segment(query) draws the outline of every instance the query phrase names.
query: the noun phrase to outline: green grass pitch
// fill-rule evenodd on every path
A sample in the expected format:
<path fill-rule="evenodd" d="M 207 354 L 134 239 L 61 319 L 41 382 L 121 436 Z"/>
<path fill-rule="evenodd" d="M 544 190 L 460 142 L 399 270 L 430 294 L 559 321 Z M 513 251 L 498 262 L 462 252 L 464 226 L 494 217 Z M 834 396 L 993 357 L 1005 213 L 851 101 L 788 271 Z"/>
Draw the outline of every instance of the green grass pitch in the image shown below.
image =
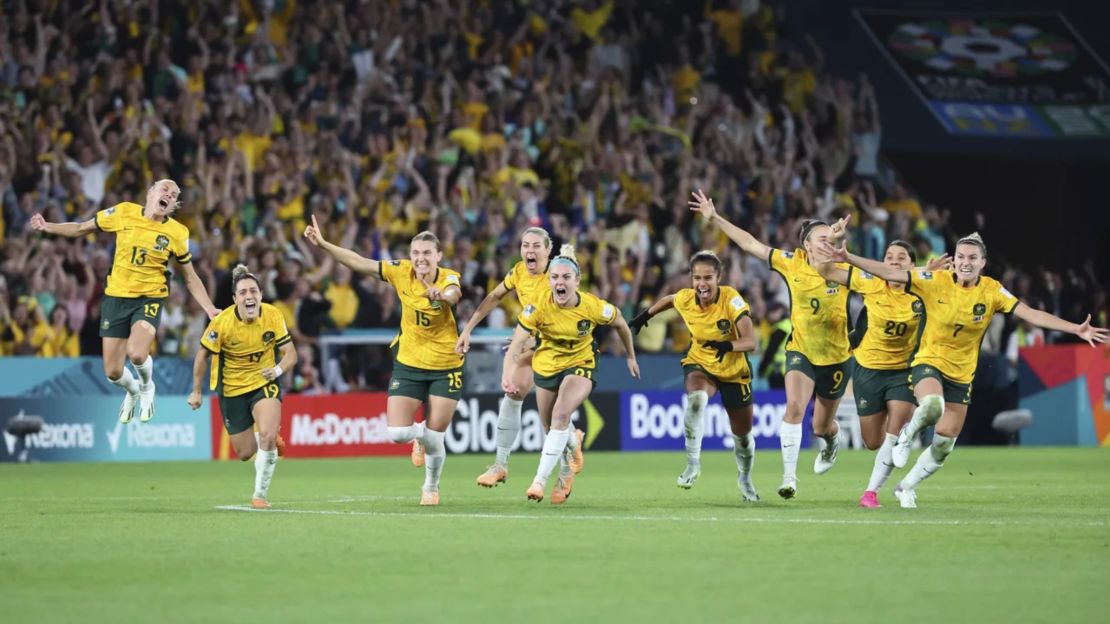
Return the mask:
<path fill-rule="evenodd" d="M 417 506 L 423 473 L 404 458 L 281 461 L 271 489 L 272 512 L 221 510 L 250 503 L 254 465 L 234 463 L 0 465 L 0 611 L 4 622 L 266 621 L 469 622 L 1077 622 L 1102 621 L 1110 603 L 1110 452 L 1102 449 L 958 449 L 941 472 L 919 489 L 919 510 L 901 510 L 889 493 L 896 475 L 880 496 L 885 508 L 870 511 L 855 507 L 874 457 L 870 452 L 843 452 L 835 469 L 820 478 L 808 472 L 815 451 L 803 452 L 798 499 L 778 500 L 779 454 L 759 452 L 754 475 L 764 501 L 740 504 L 731 453 L 705 453 L 701 480 L 691 492 L 674 487 L 685 458 L 676 453 L 589 453 L 571 499 L 561 507 L 524 500 L 538 456 L 514 455 L 509 483 L 488 491 L 473 484 L 489 457 L 449 456 L 438 509 Z"/>

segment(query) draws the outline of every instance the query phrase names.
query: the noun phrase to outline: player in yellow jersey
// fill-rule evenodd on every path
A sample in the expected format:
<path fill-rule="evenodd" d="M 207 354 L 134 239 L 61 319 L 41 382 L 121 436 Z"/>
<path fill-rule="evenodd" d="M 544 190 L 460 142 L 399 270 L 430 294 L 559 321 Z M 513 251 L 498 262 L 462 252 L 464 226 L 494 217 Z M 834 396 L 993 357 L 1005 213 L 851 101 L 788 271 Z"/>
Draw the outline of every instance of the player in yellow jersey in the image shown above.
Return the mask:
<path fill-rule="evenodd" d="M 851 354 L 848 336 L 847 289 L 820 276 L 812 252 L 818 242 L 827 240 L 832 229 L 822 221 L 805 221 L 797 238 L 802 247 L 791 252 L 770 248 L 742 229 L 728 222 L 717 213 L 711 200 L 700 189 L 688 205 L 718 227 L 745 252 L 759 258 L 767 258 L 771 268 L 782 276 L 790 292 L 792 332 L 786 346 L 786 363 L 785 386 L 787 405 L 779 433 L 784 469 L 783 481 L 777 493 L 786 500 L 794 497 L 797 491 L 796 467 L 802 438 L 801 424 L 810 398 L 816 393 L 812 425 L 814 434 L 823 439 L 826 444 L 815 459 L 814 470 L 818 475 L 827 472 L 835 463 L 839 445 L 835 414 L 847 383 L 848 364 Z"/>
<path fill-rule="evenodd" d="M 580 270 L 571 245 L 564 245 L 559 256 L 551 260 L 548 270 L 550 293 L 524 308 L 507 353 L 502 378 L 502 388 L 509 394 L 520 393 L 512 377 L 513 365 L 533 337 L 537 345 L 532 360 L 540 418 L 547 431 L 537 473 L 526 494 L 529 500 L 543 501 L 548 477 L 565 452 L 571 432 L 571 416 L 588 397 L 596 383 L 597 347 L 593 334 L 599 326 L 612 325 L 619 334 L 627 355 L 627 366 L 633 377 L 640 377 L 631 330 L 615 306 L 589 293 L 579 292 Z M 561 473 L 551 497 L 552 504 L 561 504 L 571 494 L 575 472 L 567 467 Z"/>
<path fill-rule="evenodd" d="M 830 263 L 819 265 L 819 271 L 825 278 L 847 286 L 863 297 L 864 306 L 859 323 L 865 327 L 861 341 L 854 350 L 853 389 L 864 444 L 869 449 L 878 449 L 868 485 L 858 504 L 865 508 L 881 508 L 876 495 L 895 468 L 891 455 L 899 430 L 910 420 L 916 401 L 907 380 L 910 371 L 909 362 L 918 344 L 919 328 L 924 316 L 924 306 L 919 297 L 906 291 L 903 283 L 888 282 L 863 271 L 847 271 Z M 896 240 L 887 245 L 883 263 L 892 268 L 905 272 L 915 267 L 916 253 L 906 241 Z M 925 270 L 937 271 L 951 266 L 951 261 L 946 255 L 930 261 Z M 847 218 L 833 225 L 833 235 L 830 240 L 836 244 L 843 239 Z"/>
<path fill-rule="evenodd" d="M 522 260 L 516 263 L 500 284 L 486 296 L 460 333 L 455 352 L 464 355 L 469 351 L 471 333 L 510 291 L 515 291 L 522 307 L 532 304 L 550 293 L 547 271 L 552 242 L 548 233 L 540 227 L 531 227 L 524 230 L 521 236 L 520 253 Z M 505 394 L 499 406 L 496 439 L 496 460 L 475 480 L 478 485 L 491 488 L 505 482 L 508 476 L 508 460 L 521 428 L 521 411 L 524 397 L 531 392 L 533 386 L 531 364 L 532 349 L 528 348 L 513 362 L 506 362 L 513 367 L 511 375 L 518 392 L 514 394 Z M 581 431 L 577 430 L 570 436 L 569 461 L 574 472 L 580 472 L 582 464 Z"/>
<path fill-rule="evenodd" d="M 89 235 L 98 230 L 115 233 L 115 253 L 102 300 L 100 334 L 102 338 L 104 370 L 109 381 L 125 390 L 126 395 L 119 413 L 120 422 L 126 423 L 131 420 L 136 402 L 140 405 L 140 421 L 149 421 L 155 414 L 155 385 L 153 381 L 153 360 L 150 353 L 170 286 L 168 266 L 172 257 L 181 267 L 186 288 L 212 319 L 218 314 L 191 262 L 188 228 L 171 217 L 178 207 L 179 187 L 171 180 L 159 180 L 148 190 L 145 205 L 124 202 L 97 212 L 93 219 L 78 223 L 49 223 L 38 213 L 31 218 L 31 226 L 35 230 L 71 238 Z M 138 381 L 127 368 L 125 360 L 130 360 L 139 375 Z"/>
<path fill-rule="evenodd" d="M 210 387 L 217 391 L 221 414 L 232 445 L 241 461 L 248 461 L 253 455 L 255 466 L 255 486 L 251 506 L 258 509 L 269 509 L 268 492 L 278 456 L 282 393 L 279 378 L 297 363 L 297 354 L 282 313 L 273 306 L 262 302 L 261 281 L 243 265 L 237 265 L 232 272 L 234 304 L 211 321 L 200 341 L 201 346 L 194 360 L 193 388 L 186 402 L 195 410 L 202 404 L 202 378 L 209 369 L 210 357 L 216 356 Z"/>
<path fill-rule="evenodd" d="M 455 352 L 458 333 L 454 307 L 461 297 L 460 274 L 438 266 L 443 256 L 438 238 L 430 232 L 421 232 L 412 239 L 408 259 L 385 262 L 369 259 L 324 240 L 314 215 L 303 236 L 335 259 L 355 272 L 376 276 L 394 287 L 401 302 L 402 312 L 400 329 L 391 346 L 394 356 L 393 372 L 388 391 L 387 424 L 391 438 L 397 443 L 413 442 L 413 464 L 425 467 L 426 477 L 421 496 L 420 505 L 438 505 L 440 479 L 446 455 L 444 438 L 462 391 L 464 357 Z M 414 423 L 415 414 L 426 401 L 425 422 Z"/>
<path fill-rule="evenodd" d="M 1091 327 L 1090 316 L 1081 324 L 1075 324 L 1023 304 L 997 281 L 982 274 L 987 256 L 985 244 L 977 233 L 958 240 L 954 256 L 954 271 L 904 271 L 824 245 L 821 252 L 889 281 L 907 284 L 907 291 L 920 297 L 924 304 L 926 320 L 919 348 L 912 362 L 910 378 L 918 404 L 909 423 L 902 429 L 892 452 L 893 463 L 900 468 L 908 462 L 912 442 L 923 428 L 935 425 L 933 440 L 894 492 L 903 508 L 916 508 L 916 488 L 920 482 L 938 471 L 952 450 L 965 421 L 982 339 L 994 314 L 1000 312 L 1013 315 L 1031 324 L 1047 329 L 1074 334 L 1091 344 L 1107 342 L 1110 334 L 1106 329 Z"/>
<path fill-rule="evenodd" d="M 746 354 L 755 349 L 757 342 L 748 304 L 735 289 L 719 284 L 722 268 L 721 260 L 712 251 L 699 251 L 690 260 L 692 287 L 679 290 L 676 294 L 665 296 L 631 321 L 631 327 L 636 334 L 641 327 L 648 325 L 650 317 L 672 307 L 678 311 L 692 336 L 691 345 L 682 361 L 687 401 L 684 417 L 687 466 L 677 480 L 678 488 L 691 489 L 700 475 L 700 456 L 707 403 L 719 391 L 730 421 L 738 470 L 738 484 L 744 501 L 759 501 L 759 496 L 750 478 L 754 457 L 754 443 L 751 437 L 753 406 L 751 383 L 753 374 Z"/>

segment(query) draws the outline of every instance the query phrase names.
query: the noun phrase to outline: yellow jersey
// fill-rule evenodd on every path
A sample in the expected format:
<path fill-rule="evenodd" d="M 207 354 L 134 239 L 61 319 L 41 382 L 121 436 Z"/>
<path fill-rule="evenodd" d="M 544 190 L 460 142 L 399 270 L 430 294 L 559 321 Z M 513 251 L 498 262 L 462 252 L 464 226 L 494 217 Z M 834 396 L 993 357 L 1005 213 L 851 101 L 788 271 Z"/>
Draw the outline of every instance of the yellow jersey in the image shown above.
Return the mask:
<path fill-rule="evenodd" d="M 549 279 L 546 271 L 535 275 L 529 273 L 524 261 L 518 261 L 502 282 L 508 290 L 515 290 L 519 301 L 522 306 L 534 305 L 551 293 Z"/>
<path fill-rule="evenodd" d="M 402 307 L 401 322 L 398 335 L 391 344 L 395 360 L 407 366 L 427 370 L 451 370 L 462 366 L 465 359 L 454 351 L 458 336 L 458 328 L 453 306 L 444 301 L 431 301 L 426 297 L 427 289 L 417 277 L 409 259 L 379 263 L 380 278 L 393 286 L 397 293 Z M 461 288 L 460 273 L 440 267 L 431 283 L 443 292 L 449 285 Z"/>
<path fill-rule="evenodd" d="M 730 341 L 740 338 L 737 327 L 741 318 L 750 314 L 750 308 L 741 295 L 734 289 L 728 286 L 720 286 L 715 300 L 707 307 L 700 306 L 694 289 L 690 288 L 679 290 L 674 299 L 674 307 L 686 324 L 693 341 L 681 363 L 698 365 L 723 382 L 750 384 L 751 372 L 746 353 L 733 351 L 725 354 L 722 360 L 717 361 L 717 351 L 702 344 L 707 341 Z"/>
<path fill-rule="evenodd" d="M 867 315 L 867 328 L 861 341 L 853 353 L 857 363 L 866 368 L 877 370 L 898 370 L 908 368 L 910 359 L 917 344 L 918 332 L 924 312 L 924 305 L 918 297 L 905 291 L 902 286 L 893 285 L 868 273 L 857 270 L 850 274 L 850 289 L 862 295 Z"/>
<path fill-rule="evenodd" d="M 844 363 L 851 355 L 848 334 L 848 315 L 847 310 L 849 289 L 835 282 L 826 280 L 809 264 L 804 250 L 796 249 L 793 253 L 772 248 L 768 259 L 770 268 L 781 275 L 789 288 L 791 300 L 790 317 L 793 329 L 786 346 L 787 351 L 796 351 L 806 356 L 813 365 L 822 366 Z M 853 268 L 846 264 L 836 264 L 848 271 L 850 283 Z"/>
<path fill-rule="evenodd" d="M 275 366 L 278 360 L 277 348 L 292 342 L 282 313 L 271 304 L 261 303 L 258 319 L 249 323 L 240 319 L 236 305 L 227 308 L 211 321 L 201 339 L 201 346 L 217 356 L 212 365 L 211 387 L 218 390 L 223 397 L 235 397 L 251 392 L 271 383 L 262 376 L 261 370 Z"/>
<path fill-rule="evenodd" d="M 911 365 L 932 365 L 953 382 L 970 383 L 974 378 L 981 342 L 995 312 L 1011 313 L 1019 301 L 996 280 L 983 276 L 971 287 L 960 287 L 956 274 L 951 271 L 935 271 L 918 270 L 909 272 L 908 291 L 919 296 L 924 303 L 926 319 L 919 349 Z"/>
<path fill-rule="evenodd" d="M 567 308 L 559 307 L 551 294 L 525 307 L 519 318 L 519 324 L 536 338 L 537 344 L 532 360 L 532 367 L 535 373 L 545 376 L 551 376 L 570 368 L 579 367 L 592 368 L 596 366 L 597 348 L 592 334 L 598 325 L 610 325 L 619 313 L 613 305 L 589 293 L 577 292 L 578 302 L 575 306 Z"/>
<path fill-rule="evenodd" d="M 143 216 L 143 206 L 129 202 L 123 202 L 112 207 L 97 212 L 94 219 L 98 228 L 106 232 L 116 232 L 116 247 L 112 266 L 107 279 L 105 295 L 124 298 L 150 297 L 161 298 L 168 296 L 169 279 L 168 264 L 171 256 L 181 264 L 188 264 L 192 259 L 188 247 L 189 231 L 182 223 L 168 217 L 163 221 L 150 220 Z"/>

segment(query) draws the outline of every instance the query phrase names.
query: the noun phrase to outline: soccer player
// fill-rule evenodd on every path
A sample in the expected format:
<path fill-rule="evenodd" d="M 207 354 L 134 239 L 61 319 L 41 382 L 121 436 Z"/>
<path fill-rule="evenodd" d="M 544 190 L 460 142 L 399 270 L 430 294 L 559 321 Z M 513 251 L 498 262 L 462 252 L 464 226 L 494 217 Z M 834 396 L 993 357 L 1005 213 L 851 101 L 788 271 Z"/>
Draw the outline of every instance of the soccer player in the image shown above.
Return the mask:
<path fill-rule="evenodd" d="M 232 272 L 234 304 L 212 320 L 201 339 L 201 346 L 194 360 L 193 388 L 186 402 L 195 410 L 201 406 L 201 382 L 212 355 L 217 358 L 211 386 L 218 392 L 220 411 L 232 445 L 241 461 L 248 461 L 253 455 L 255 466 L 255 487 L 251 505 L 257 509 L 269 509 L 268 492 L 278 457 L 282 391 L 278 380 L 284 371 L 291 370 L 297 361 L 296 350 L 281 312 L 273 306 L 262 302 L 261 281 L 243 265 L 237 265 Z"/>
<path fill-rule="evenodd" d="M 831 263 L 818 264 L 820 274 L 827 279 L 846 286 L 863 297 L 864 307 L 859 323 L 865 327 L 861 341 L 854 351 L 855 365 L 852 370 L 853 388 L 864 443 L 868 449 L 878 449 L 870 479 L 859 503 L 860 508 L 879 508 L 877 494 L 894 469 L 891 453 L 899 431 L 910 420 L 916 401 L 907 380 L 910 373 L 909 362 L 918 344 L 919 327 L 924 315 L 924 305 L 918 297 L 907 292 L 903 283 L 888 282 L 863 271 L 848 271 Z M 887 245 L 883 262 L 894 270 L 909 271 L 916 265 L 916 252 L 906 241 L 896 240 Z M 833 235 L 829 240 L 835 244 L 842 239 L 847 218 L 833 225 Z M 944 256 L 930 262 L 925 270 L 936 271 L 951 265 L 951 260 Z"/>
<path fill-rule="evenodd" d="M 601 325 L 613 325 L 619 334 L 627 355 L 627 366 L 633 377 L 640 377 L 631 330 L 615 306 L 589 293 L 579 292 L 580 270 L 571 245 L 564 245 L 559 256 L 551 260 L 548 271 L 551 292 L 523 309 L 507 354 L 501 385 L 507 394 L 517 394 L 520 390 L 514 382 L 510 362 L 517 361 L 532 336 L 538 345 L 532 359 L 540 417 L 547 431 L 537 473 L 526 493 L 528 500 L 543 501 L 546 483 L 559 458 L 564 454 L 571 431 L 571 417 L 595 387 L 596 345 L 593 333 Z M 551 504 L 561 504 L 571 495 L 575 472 L 566 466 L 551 494 Z"/>
<path fill-rule="evenodd" d="M 700 475 L 700 455 L 708 400 L 719 391 L 730 421 L 738 470 L 738 485 L 744 501 L 759 501 L 759 496 L 751 480 L 751 471 L 754 460 L 754 442 L 751 437 L 753 406 L 751 383 L 752 372 L 746 353 L 754 350 L 757 341 L 748 304 L 735 289 L 719 283 L 722 267 L 721 261 L 712 251 L 700 251 L 690 259 L 692 286 L 662 298 L 635 318 L 630 325 L 635 334 L 648 323 L 651 317 L 672 307 L 679 313 L 692 336 L 692 345 L 682 360 L 687 402 L 684 418 L 687 466 L 677 479 L 678 488 L 691 489 Z"/>
<path fill-rule="evenodd" d="M 847 289 L 822 277 L 817 270 L 817 261 L 811 256 L 815 244 L 828 239 L 831 229 L 822 221 L 811 220 L 804 222 L 797 238 L 802 247 L 790 252 L 768 247 L 747 232 L 719 216 L 711 200 L 700 190 L 693 193 L 694 201 L 689 202 L 691 208 L 716 225 L 745 252 L 760 258 L 767 258 L 771 268 L 782 276 L 790 292 L 792 333 L 787 344 L 785 384 L 787 407 L 779 432 L 784 468 L 783 480 L 778 492 L 783 499 L 795 497 L 797 490 L 796 468 L 802 436 L 801 425 L 808 402 L 816 391 L 812 430 L 827 443 L 814 462 L 814 473 L 823 474 L 833 466 L 837 458 L 839 429 L 835 419 L 837 408 L 847 384 L 847 366 L 851 353 L 848 336 Z"/>
<path fill-rule="evenodd" d="M 188 228 L 171 217 L 178 207 L 179 187 L 173 180 L 164 179 L 157 182 L 148 190 L 145 205 L 124 202 L 97 212 L 93 218 L 83 222 L 49 223 L 39 214 L 33 215 L 30 222 L 32 229 L 69 238 L 86 236 L 98 230 L 116 233 L 114 258 L 101 303 L 100 335 L 102 339 L 104 370 L 109 381 L 125 390 L 126 394 L 119 413 L 119 422 L 130 423 L 136 403 L 140 406 L 140 422 L 146 422 L 155 416 L 155 385 L 153 381 L 153 360 L 150 353 L 170 287 L 167 268 L 171 257 L 181 266 L 187 290 L 212 319 L 221 312 L 212 304 L 201 280 L 191 264 Z M 130 360 L 139 375 L 138 381 L 126 366 L 125 358 Z"/>
<path fill-rule="evenodd" d="M 314 215 L 304 234 L 306 239 L 355 272 L 376 276 L 396 289 L 402 308 L 401 323 L 398 334 L 391 345 L 394 357 L 393 372 L 388 391 L 387 424 L 391 438 L 398 443 L 413 442 L 413 465 L 425 467 L 426 476 L 421 495 L 420 505 L 438 505 L 440 479 L 446 455 L 444 436 L 453 416 L 463 385 L 463 356 L 455 352 L 458 335 L 454 307 L 461 297 L 460 274 L 438 266 L 442 258 L 440 242 L 433 233 L 425 231 L 414 236 L 410 244 L 409 259 L 384 262 L 365 258 L 353 251 L 341 248 L 325 240 Z M 415 414 L 426 401 L 428 405 L 425 422 L 414 423 Z"/>
<path fill-rule="evenodd" d="M 515 291 L 522 307 L 537 303 L 543 297 L 550 295 L 547 271 L 552 242 L 547 232 L 540 227 L 530 227 L 523 231 L 521 237 L 520 252 L 522 260 L 517 263 L 498 286 L 487 295 L 461 331 L 456 346 L 456 352 L 462 356 L 469 350 L 472 331 L 500 302 L 511 291 Z M 521 428 L 521 410 L 524 397 L 532 390 L 531 347 L 527 347 L 515 361 L 506 359 L 505 364 L 511 367 L 509 373 L 518 392 L 514 394 L 505 393 L 499 407 L 496 440 L 497 449 L 495 463 L 475 479 L 478 485 L 491 488 L 505 482 L 508 476 L 508 463 L 512 448 Z M 581 430 L 575 430 L 569 438 L 570 467 L 577 474 L 582 468 Z"/>
<path fill-rule="evenodd" d="M 1018 300 L 997 281 L 982 274 L 987 258 L 986 246 L 978 233 L 973 234 L 957 241 L 954 258 L 954 270 L 932 271 L 928 270 L 906 271 L 853 255 L 824 243 L 820 250 L 834 260 L 846 262 L 887 281 L 906 284 L 906 290 L 923 300 L 926 320 L 919 348 L 912 362 L 910 378 L 918 404 L 909 423 L 902 429 L 892 450 L 893 464 L 900 468 L 907 464 L 913 440 L 923 428 L 936 426 L 931 444 L 923 450 L 916 463 L 894 491 L 903 508 L 916 508 L 916 486 L 940 469 L 952 451 L 966 416 L 982 338 L 995 313 L 1013 314 L 1032 325 L 1076 335 L 1091 344 L 1107 342 L 1110 335 L 1107 329 L 1092 327 L 1090 315 L 1082 324 L 1074 324 L 1046 312 L 1033 309 Z"/>

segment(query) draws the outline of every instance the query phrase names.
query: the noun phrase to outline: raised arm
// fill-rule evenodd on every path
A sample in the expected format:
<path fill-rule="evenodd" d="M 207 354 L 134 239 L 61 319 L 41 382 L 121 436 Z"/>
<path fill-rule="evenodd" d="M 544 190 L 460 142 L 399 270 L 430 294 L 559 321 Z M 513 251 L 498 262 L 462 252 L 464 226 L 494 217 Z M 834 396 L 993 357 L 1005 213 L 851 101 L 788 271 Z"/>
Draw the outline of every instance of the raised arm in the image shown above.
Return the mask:
<path fill-rule="evenodd" d="M 909 271 L 897 269 L 878 261 L 865 258 L 849 253 L 844 249 L 837 249 L 826 243 L 817 243 L 818 255 L 829 258 L 832 262 L 845 262 L 871 274 L 893 283 L 905 284 L 909 278 Z"/>
<path fill-rule="evenodd" d="M 351 250 L 340 247 L 327 241 L 323 237 L 315 216 L 313 215 L 311 224 L 306 227 L 304 236 L 307 240 L 327 253 L 330 257 L 358 273 L 376 276 L 380 275 L 380 261 L 366 258 Z"/>
<path fill-rule="evenodd" d="M 1074 324 L 1045 311 L 1034 309 L 1023 303 L 1018 302 L 1013 312 L 1017 317 L 1041 328 L 1073 334 L 1086 341 L 1093 347 L 1098 343 L 1106 343 L 1110 337 L 1110 331 L 1104 328 L 1091 327 L 1091 318 L 1089 314 L 1082 324 Z"/>
<path fill-rule="evenodd" d="M 765 245 L 749 233 L 726 220 L 718 214 L 712 201 L 700 189 L 692 194 L 696 200 L 688 202 L 692 210 L 701 214 L 709 221 L 713 223 L 725 233 L 727 237 L 740 247 L 744 252 L 762 259 L 767 259 L 772 249 Z"/>
<path fill-rule="evenodd" d="M 45 221 L 41 214 L 36 214 L 31 217 L 30 224 L 33 231 L 41 231 L 49 234 L 62 236 L 68 238 L 76 238 L 93 233 L 97 230 L 95 218 L 80 222 L 54 223 Z"/>
<path fill-rule="evenodd" d="M 674 295 L 669 295 L 660 299 L 647 309 L 635 317 L 629 324 L 631 330 L 634 334 L 638 334 L 642 327 L 648 326 L 651 318 L 656 315 L 668 309 L 672 308 L 675 297 Z"/>
<path fill-rule="evenodd" d="M 502 281 L 484 298 L 463 328 L 456 343 L 456 353 L 462 355 L 469 351 L 471 333 L 499 304 L 509 291 Z"/>

